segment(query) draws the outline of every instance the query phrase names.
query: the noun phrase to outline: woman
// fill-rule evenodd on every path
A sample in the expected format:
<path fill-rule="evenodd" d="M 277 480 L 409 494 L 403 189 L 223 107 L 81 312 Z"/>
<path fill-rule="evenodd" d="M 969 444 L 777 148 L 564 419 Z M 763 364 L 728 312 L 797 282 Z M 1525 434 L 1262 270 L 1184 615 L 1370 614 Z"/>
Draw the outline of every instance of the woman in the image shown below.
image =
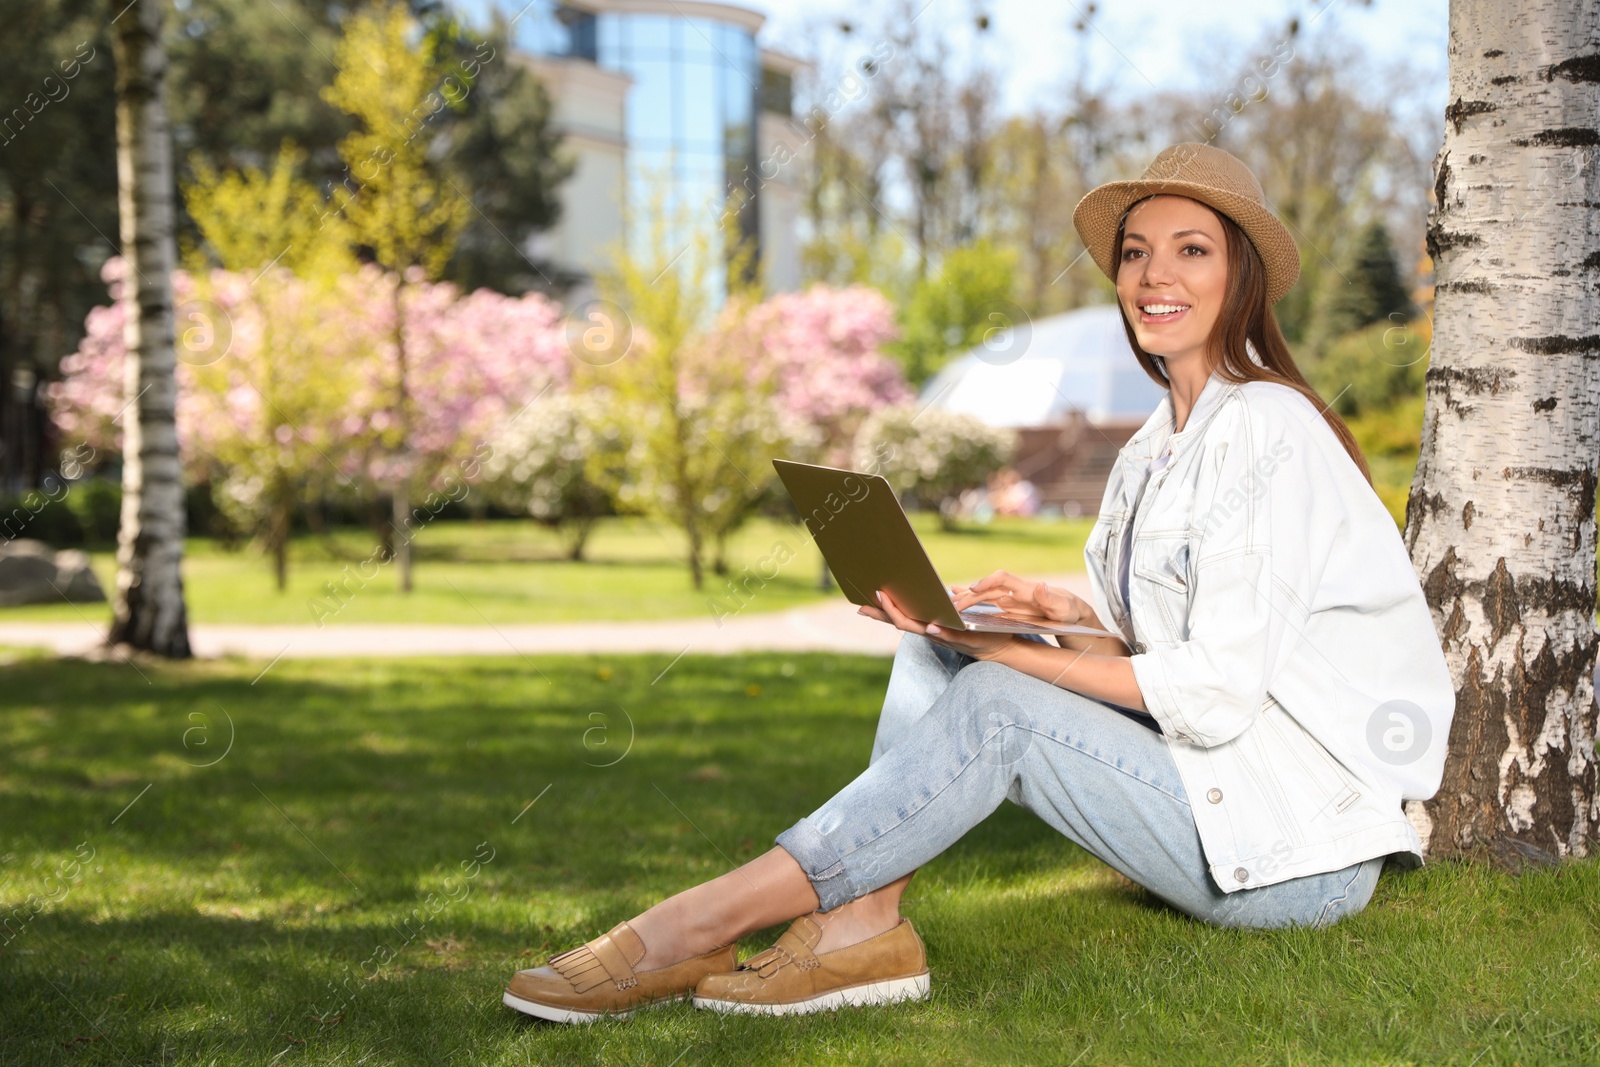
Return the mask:
<path fill-rule="evenodd" d="M 903 630 L 868 770 L 777 838 L 778 847 L 736 870 L 665 900 L 608 933 L 512 979 L 504 1003 L 534 1016 L 574 1023 L 691 993 L 697 1007 L 777 1014 L 924 997 L 930 987 L 922 942 L 897 907 L 912 874 L 1010 798 L 1167 903 L 1205 922 L 1231 926 L 1327 925 L 1366 906 L 1386 856 L 1420 864 L 1422 844 L 1401 803 L 1432 796 L 1439 783 L 1455 695 L 1429 611 L 1394 523 L 1372 490 L 1355 440 L 1298 372 L 1270 309 L 1298 277 L 1298 251 L 1249 170 L 1232 155 L 1202 144 L 1165 149 L 1138 180 L 1104 184 L 1079 202 L 1073 222 L 1097 264 L 1113 281 L 1136 357 L 1169 394 L 1121 452 L 1085 551 L 1094 602 L 1001 572 L 956 592 L 958 607 L 983 601 L 1122 633 L 1125 638 L 1062 638 L 1062 647 L 1009 635 L 945 631 L 907 617 L 890 598 L 860 611 Z M 732 945 L 741 935 L 794 919 L 776 945 L 737 966 Z"/>

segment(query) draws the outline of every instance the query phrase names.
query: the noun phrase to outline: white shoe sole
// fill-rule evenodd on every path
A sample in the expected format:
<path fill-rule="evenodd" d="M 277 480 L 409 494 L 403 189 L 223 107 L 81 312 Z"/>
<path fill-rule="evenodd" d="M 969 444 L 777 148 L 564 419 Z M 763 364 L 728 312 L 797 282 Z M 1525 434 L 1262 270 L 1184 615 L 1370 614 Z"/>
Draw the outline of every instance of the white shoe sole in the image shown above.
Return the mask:
<path fill-rule="evenodd" d="M 607 1019 L 626 1019 L 640 1009 L 681 1002 L 686 997 L 676 996 L 648 1002 L 626 1011 L 616 1012 L 585 1012 L 543 1004 L 518 997 L 508 991 L 503 994 L 503 1004 L 525 1014 L 548 1021 L 564 1024 L 585 1024 Z"/>
<path fill-rule="evenodd" d="M 759 1014 L 777 1016 L 834 1010 L 843 1007 L 877 1005 L 920 1000 L 928 996 L 930 988 L 929 974 L 925 972 L 919 975 L 834 990 L 805 1000 L 786 1003 L 754 1003 L 694 996 L 694 1007 L 726 1013 Z"/>

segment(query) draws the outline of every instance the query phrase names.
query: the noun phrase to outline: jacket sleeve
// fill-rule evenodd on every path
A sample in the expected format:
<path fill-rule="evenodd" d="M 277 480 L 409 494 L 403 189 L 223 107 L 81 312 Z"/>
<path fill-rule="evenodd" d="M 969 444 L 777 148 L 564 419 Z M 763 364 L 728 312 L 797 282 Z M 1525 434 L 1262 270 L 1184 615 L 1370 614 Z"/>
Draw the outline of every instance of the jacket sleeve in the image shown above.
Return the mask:
<path fill-rule="evenodd" d="M 1266 700 L 1269 684 L 1294 649 L 1304 629 L 1326 557 L 1326 531 L 1307 531 L 1311 453 L 1292 413 L 1286 419 L 1239 403 L 1222 426 L 1209 427 L 1196 492 L 1190 540 L 1193 559 L 1186 632 L 1180 640 L 1149 642 L 1146 650 L 1130 658 L 1146 706 L 1169 737 L 1206 748 L 1237 738 L 1251 724 Z"/>

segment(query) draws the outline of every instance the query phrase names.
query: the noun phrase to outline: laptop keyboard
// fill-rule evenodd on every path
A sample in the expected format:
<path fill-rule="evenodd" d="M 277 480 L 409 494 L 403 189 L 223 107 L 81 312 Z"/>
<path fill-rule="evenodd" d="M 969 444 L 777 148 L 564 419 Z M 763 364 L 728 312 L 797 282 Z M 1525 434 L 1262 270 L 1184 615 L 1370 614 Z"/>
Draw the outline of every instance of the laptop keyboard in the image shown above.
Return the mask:
<path fill-rule="evenodd" d="M 965 621 L 1005 632 L 1030 633 L 1042 633 L 1047 634 L 1052 632 L 1051 628 L 1007 617 L 993 611 L 968 609 L 958 612 Z"/>

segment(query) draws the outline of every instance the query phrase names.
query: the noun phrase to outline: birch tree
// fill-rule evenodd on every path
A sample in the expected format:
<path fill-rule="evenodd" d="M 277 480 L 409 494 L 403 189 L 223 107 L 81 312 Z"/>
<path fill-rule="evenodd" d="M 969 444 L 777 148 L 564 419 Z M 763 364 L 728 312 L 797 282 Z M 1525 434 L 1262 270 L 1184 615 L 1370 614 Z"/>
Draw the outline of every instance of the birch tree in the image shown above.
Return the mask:
<path fill-rule="evenodd" d="M 1600 230 L 1596 116 L 1600 113 L 1600 6 L 1589 0 L 1531 0 L 1511 19 L 1497 0 L 1452 0 L 1449 21 L 1450 89 L 1443 143 L 1434 163 L 1436 200 L 1426 237 L 1436 272 L 1435 336 L 1428 370 L 1421 457 L 1409 497 L 1405 536 L 1456 683 L 1457 703 L 1442 787 L 1434 799 L 1409 809 L 1433 855 L 1487 851 L 1513 864 L 1586 854 L 1597 818 L 1595 732 L 1597 423 L 1600 419 Z"/>
<path fill-rule="evenodd" d="M 123 499 L 118 542 L 118 572 L 109 641 L 179 659 L 191 655 L 181 570 L 185 531 L 185 509 L 175 416 L 176 400 L 172 275 L 175 264 L 173 171 L 165 101 L 166 60 L 162 42 L 163 3 L 144 3 L 130 7 L 116 0 L 112 4 L 116 85 L 118 200 L 122 249 L 131 266 L 122 298 L 126 301 Z"/>

